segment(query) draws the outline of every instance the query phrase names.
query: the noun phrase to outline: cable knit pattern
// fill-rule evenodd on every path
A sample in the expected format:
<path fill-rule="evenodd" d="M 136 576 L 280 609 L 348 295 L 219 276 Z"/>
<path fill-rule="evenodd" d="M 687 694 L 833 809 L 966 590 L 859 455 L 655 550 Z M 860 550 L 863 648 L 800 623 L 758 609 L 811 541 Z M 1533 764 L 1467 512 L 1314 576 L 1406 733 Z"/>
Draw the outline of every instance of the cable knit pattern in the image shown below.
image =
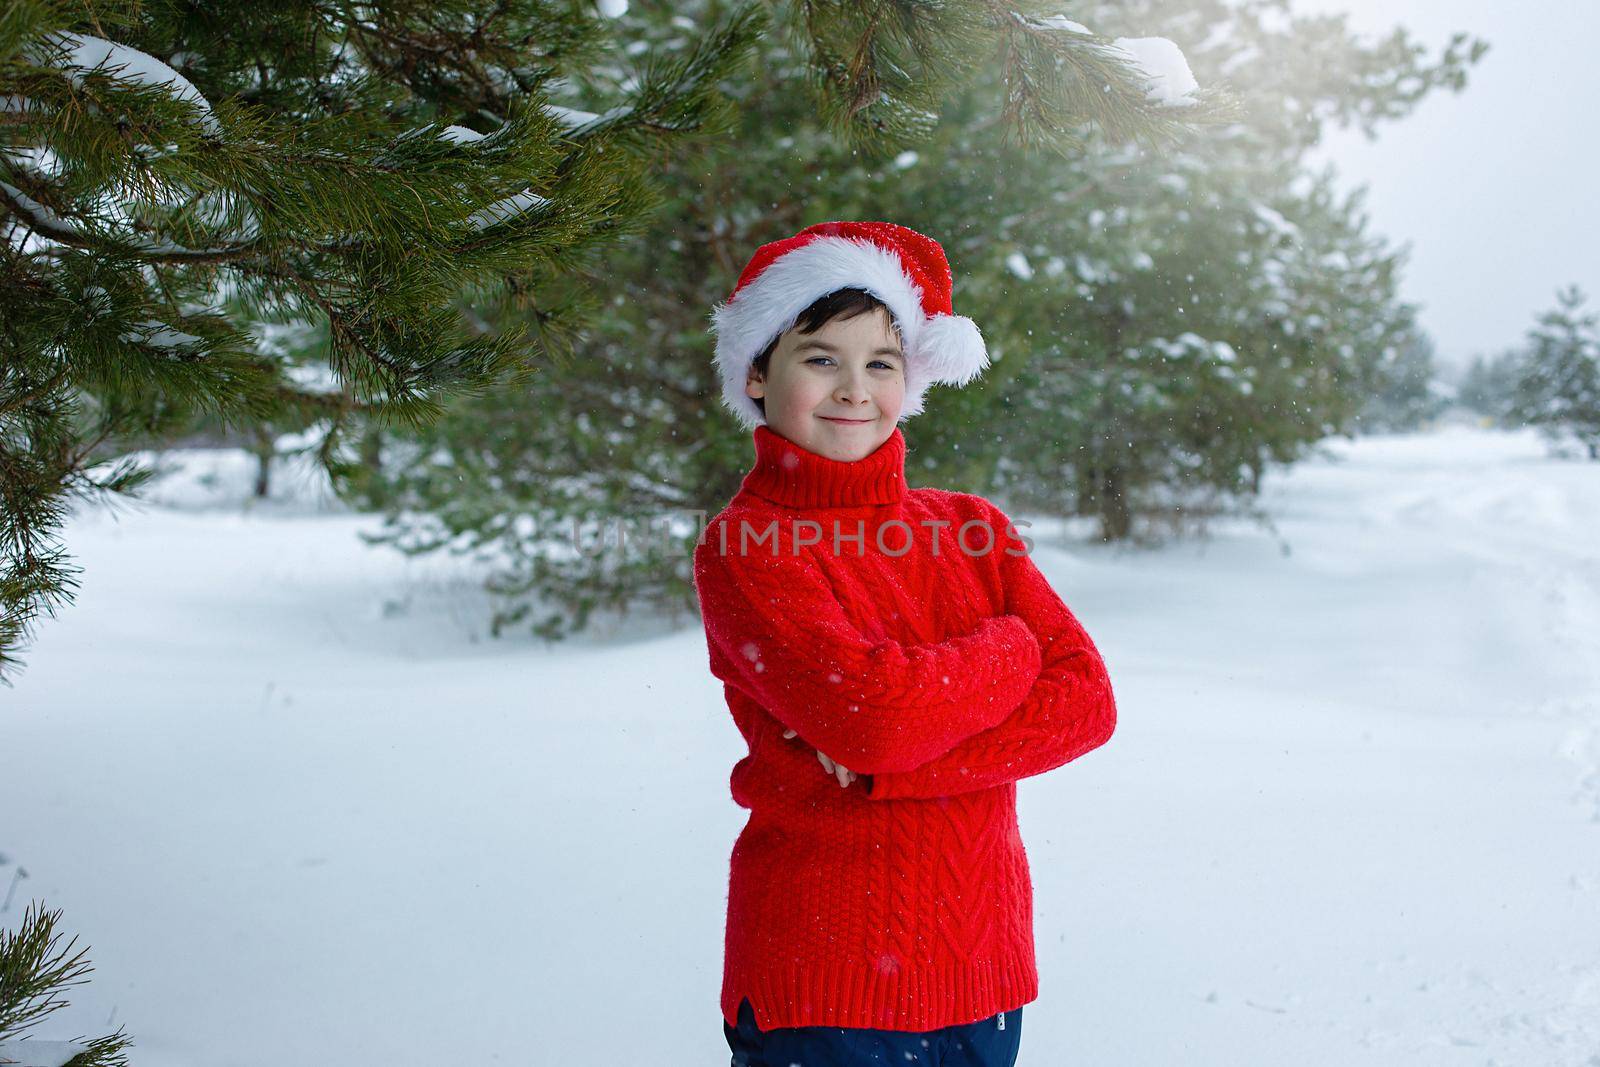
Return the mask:
<path fill-rule="evenodd" d="M 921 1031 L 975 1021 L 1037 998 L 1030 876 L 1016 820 L 1016 780 L 1057 767 L 1106 741 L 1115 726 L 1115 707 L 1104 664 L 1089 638 L 1028 557 L 1004 513 L 979 496 L 905 485 L 905 440 L 899 429 L 872 455 L 848 464 L 803 449 L 763 424 L 754 429 L 756 460 L 732 502 L 709 523 L 693 558 L 711 668 L 750 750 L 729 777 L 733 799 L 751 814 L 732 851 L 721 1008 L 732 1026 L 742 997 L 750 997 L 759 1027 L 821 1025 Z M 864 777 L 844 789 L 817 764 L 818 749 Z"/>

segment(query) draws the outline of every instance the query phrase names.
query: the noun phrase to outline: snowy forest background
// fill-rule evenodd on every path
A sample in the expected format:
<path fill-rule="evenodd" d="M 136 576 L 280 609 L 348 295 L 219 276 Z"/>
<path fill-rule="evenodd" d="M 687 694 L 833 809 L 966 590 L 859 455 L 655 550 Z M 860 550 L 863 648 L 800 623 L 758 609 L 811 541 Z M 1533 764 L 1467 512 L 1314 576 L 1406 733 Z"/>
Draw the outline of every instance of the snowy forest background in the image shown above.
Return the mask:
<path fill-rule="evenodd" d="M 749 466 L 751 443 L 719 404 L 706 320 L 755 246 L 824 219 L 888 218 L 937 237 L 955 266 L 957 310 L 980 323 L 995 364 L 965 390 L 935 390 L 907 431 L 911 480 L 984 494 L 1033 522 L 1041 567 L 1094 635 L 1117 683 L 1122 722 L 1107 751 L 1023 787 L 1025 831 L 1039 888 L 1042 994 L 1019 1063 L 1582 1063 L 1600 1054 L 1600 704 L 1600 479 L 1600 317 L 1575 278 L 1557 283 L 1515 347 L 1441 357 L 1404 290 L 1406 254 L 1314 151 L 1336 129 L 1378 133 L 1442 93 L 1467 96 L 1493 41 L 1370 37 L 1279 0 L 1122 0 L 1077 4 L 396 3 L 17 2 L 0 12 L 0 838 L 0 1048 L 58 1065 L 486 1058 L 588 1063 L 622 1011 L 668 1064 L 727 1055 L 715 1020 L 726 853 L 741 822 L 725 791 L 738 740 L 708 672 L 688 573 L 698 514 L 719 510 Z M 94 981 L 63 947 L 61 931 L 94 945 Z M 291 1024 L 266 1042 L 246 1037 L 268 1013 Z"/>

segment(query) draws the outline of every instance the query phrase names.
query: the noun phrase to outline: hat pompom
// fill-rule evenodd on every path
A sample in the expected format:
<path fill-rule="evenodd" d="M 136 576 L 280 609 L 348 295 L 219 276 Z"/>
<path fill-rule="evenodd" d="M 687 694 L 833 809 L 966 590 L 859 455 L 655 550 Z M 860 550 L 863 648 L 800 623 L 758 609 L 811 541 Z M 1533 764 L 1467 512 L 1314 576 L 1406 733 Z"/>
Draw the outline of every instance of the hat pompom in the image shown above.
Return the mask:
<path fill-rule="evenodd" d="M 938 314 L 925 319 L 916 341 L 916 359 L 921 364 L 919 376 L 930 382 L 960 386 L 966 385 L 981 374 L 990 362 L 985 343 L 976 322 L 967 317 L 950 314 Z"/>

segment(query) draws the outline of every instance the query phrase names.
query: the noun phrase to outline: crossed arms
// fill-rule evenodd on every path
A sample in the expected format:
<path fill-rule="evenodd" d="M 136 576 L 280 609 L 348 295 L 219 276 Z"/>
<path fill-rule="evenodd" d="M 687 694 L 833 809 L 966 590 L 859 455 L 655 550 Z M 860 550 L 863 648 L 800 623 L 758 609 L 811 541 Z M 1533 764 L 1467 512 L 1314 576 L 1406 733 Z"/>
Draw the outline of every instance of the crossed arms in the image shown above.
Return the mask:
<path fill-rule="evenodd" d="M 720 557 L 704 543 L 695 553 L 695 577 L 714 674 L 750 695 L 784 725 L 844 766 L 869 778 L 866 793 L 872 799 L 939 797 L 989 787 L 1051 770 L 1106 742 L 1115 726 L 1115 707 L 1105 666 L 1088 636 L 1026 554 L 1012 554 L 1021 544 L 1008 536 L 997 548 L 1005 594 L 1004 613 L 982 619 L 971 632 L 941 642 L 912 644 L 867 637 L 850 621 L 823 574 L 805 556 Z M 988 504 L 997 531 L 1010 529 L 1005 514 Z"/>

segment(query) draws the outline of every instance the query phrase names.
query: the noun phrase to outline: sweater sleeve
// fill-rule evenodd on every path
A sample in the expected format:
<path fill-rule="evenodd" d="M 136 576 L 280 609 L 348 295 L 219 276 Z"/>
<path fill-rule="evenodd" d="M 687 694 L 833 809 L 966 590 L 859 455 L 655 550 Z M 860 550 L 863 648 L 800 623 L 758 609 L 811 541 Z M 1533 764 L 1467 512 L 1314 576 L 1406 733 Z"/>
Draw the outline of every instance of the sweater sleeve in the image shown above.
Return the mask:
<path fill-rule="evenodd" d="M 933 798 L 987 788 L 1050 771 L 1105 743 L 1115 730 L 1116 712 L 1113 693 L 1105 663 L 1085 631 L 1027 554 L 1011 554 L 1021 546 L 1003 512 L 991 505 L 994 528 L 1008 531 L 1000 565 L 1006 610 L 1026 620 L 1043 649 L 1043 666 L 1027 697 L 1000 723 L 971 736 L 927 762 L 907 771 L 873 774 L 865 784 L 870 799 Z"/>
<path fill-rule="evenodd" d="M 973 631 L 938 643 L 910 644 L 868 637 L 849 619 L 822 571 L 806 556 L 724 556 L 703 543 L 695 552 L 694 575 L 714 675 L 748 695 L 808 743 L 859 774 L 904 771 L 923 764 L 966 737 L 1001 722 L 1027 694 L 1040 668 L 1040 648 L 1028 625 L 1013 615 L 986 617 Z"/>

